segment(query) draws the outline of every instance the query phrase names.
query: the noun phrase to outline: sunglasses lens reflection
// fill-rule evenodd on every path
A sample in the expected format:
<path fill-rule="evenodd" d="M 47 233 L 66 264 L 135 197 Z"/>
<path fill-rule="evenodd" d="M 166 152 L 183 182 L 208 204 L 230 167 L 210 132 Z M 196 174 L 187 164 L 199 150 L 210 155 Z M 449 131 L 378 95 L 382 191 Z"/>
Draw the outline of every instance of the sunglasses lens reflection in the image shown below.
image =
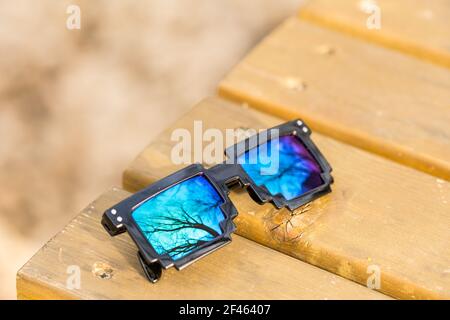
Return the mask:
<path fill-rule="evenodd" d="M 199 175 L 179 183 L 154 196 L 137 207 L 132 214 L 134 220 L 148 241 L 159 255 L 167 254 L 174 260 L 180 259 L 196 250 L 196 249 L 220 236 L 223 232 L 220 226 L 225 217 L 220 207 L 224 202 L 216 190 L 204 176 Z"/>
<path fill-rule="evenodd" d="M 238 162 L 258 187 L 264 186 L 269 192 L 273 196 L 280 194 L 287 200 L 291 200 L 301 196 L 307 192 L 316 188 L 324 184 L 321 174 L 321 167 L 301 141 L 295 136 L 289 135 L 268 141 L 267 143 L 261 144 L 238 157 Z"/>

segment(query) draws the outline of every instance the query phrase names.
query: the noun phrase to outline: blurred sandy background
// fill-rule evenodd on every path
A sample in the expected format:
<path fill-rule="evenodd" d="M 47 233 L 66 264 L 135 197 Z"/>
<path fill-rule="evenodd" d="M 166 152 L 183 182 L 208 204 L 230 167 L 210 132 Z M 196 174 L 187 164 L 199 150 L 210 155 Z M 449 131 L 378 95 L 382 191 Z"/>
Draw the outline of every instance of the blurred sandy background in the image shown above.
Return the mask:
<path fill-rule="evenodd" d="M 0 298 L 15 298 L 15 273 L 43 244 L 94 198 L 112 185 L 120 185 L 121 171 L 155 135 L 201 99 L 214 93 L 216 84 L 231 67 L 260 39 L 287 16 L 294 14 L 301 0 L 92 0 L 88 1 L 42 0 L 0 0 Z M 81 7 L 81 30 L 66 30 L 67 7 L 71 3 Z"/>

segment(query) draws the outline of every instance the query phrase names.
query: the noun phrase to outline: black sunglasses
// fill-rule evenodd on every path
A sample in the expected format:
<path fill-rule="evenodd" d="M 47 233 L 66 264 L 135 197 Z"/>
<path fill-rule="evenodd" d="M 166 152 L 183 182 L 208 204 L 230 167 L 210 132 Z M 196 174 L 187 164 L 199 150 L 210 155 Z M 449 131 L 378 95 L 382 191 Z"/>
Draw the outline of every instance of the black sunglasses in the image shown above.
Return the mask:
<path fill-rule="evenodd" d="M 310 138 L 310 129 L 300 119 L 273 128 L 243 140 L 225 151 L 228 160 L 207 170 L 201 164 L 193 164 L 143 189 L 104 212 L 102 219 L 102 224 L 111 236 L 127 231 L 138 247 L 138 258 L 149 281 L 156 282 L 161 278 L 162 270 L 174 266 L 180 270 L 231 241 L 231 234 L 236 228 L 232 220 L 239 214 L 228 196 L 230 189 L 238 185 L 247 189 L 251 197 L 259 204 L 271 202 L 279 209 L 286 207 L 292 211 L 309 202 L 331 191 L 330 185 L 333 181 L 331 174 L 331 167 Z"/>

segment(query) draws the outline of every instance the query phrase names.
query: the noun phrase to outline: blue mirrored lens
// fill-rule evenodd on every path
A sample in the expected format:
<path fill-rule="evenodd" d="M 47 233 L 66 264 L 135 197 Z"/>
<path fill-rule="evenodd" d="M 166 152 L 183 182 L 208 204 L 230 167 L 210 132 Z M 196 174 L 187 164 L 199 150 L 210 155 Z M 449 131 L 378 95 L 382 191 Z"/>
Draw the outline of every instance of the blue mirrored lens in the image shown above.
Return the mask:
<path fill-rule="evenodd" d="M 191 178 L 169 188 L 146 201 L 133 211 L 132 216 L 139 227 L 156 252 L 161 255 L 167 254 L 175 260 L 182 258 L 200 246 L 216 238 L 222 234 L 220 224 L 225 218 L 220 208 L 224 201 L 207 179 L 201 175 Z"/>
<path fill-rule="evenodd" d="M 297 137 L 289 135 L 290 136 L 283 136 L 278 139 L 262 144 L 240 156 L 238 160 L 244 170 L 258 186 L 265 186 L 271 195 L 281 194 L 287 200 L 291 200 L 323 184 L 320 166 L 303 144 Z"/>

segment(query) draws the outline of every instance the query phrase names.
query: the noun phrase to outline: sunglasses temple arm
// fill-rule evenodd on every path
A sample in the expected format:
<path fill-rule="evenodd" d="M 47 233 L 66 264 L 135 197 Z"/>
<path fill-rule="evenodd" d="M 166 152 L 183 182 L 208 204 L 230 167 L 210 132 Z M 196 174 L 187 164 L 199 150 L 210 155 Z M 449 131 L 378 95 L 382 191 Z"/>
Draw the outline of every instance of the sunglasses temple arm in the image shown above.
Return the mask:
<path fill-rule="evenodd" d="M 151 283 L 155 283 L 158 282 L 162 275 L 162 268 L 160 264 L 158 263 L 147 263 L 143 257 L 140 251 L 138 251 L 138 259 L 141 266 L 147 278 Z"/>

